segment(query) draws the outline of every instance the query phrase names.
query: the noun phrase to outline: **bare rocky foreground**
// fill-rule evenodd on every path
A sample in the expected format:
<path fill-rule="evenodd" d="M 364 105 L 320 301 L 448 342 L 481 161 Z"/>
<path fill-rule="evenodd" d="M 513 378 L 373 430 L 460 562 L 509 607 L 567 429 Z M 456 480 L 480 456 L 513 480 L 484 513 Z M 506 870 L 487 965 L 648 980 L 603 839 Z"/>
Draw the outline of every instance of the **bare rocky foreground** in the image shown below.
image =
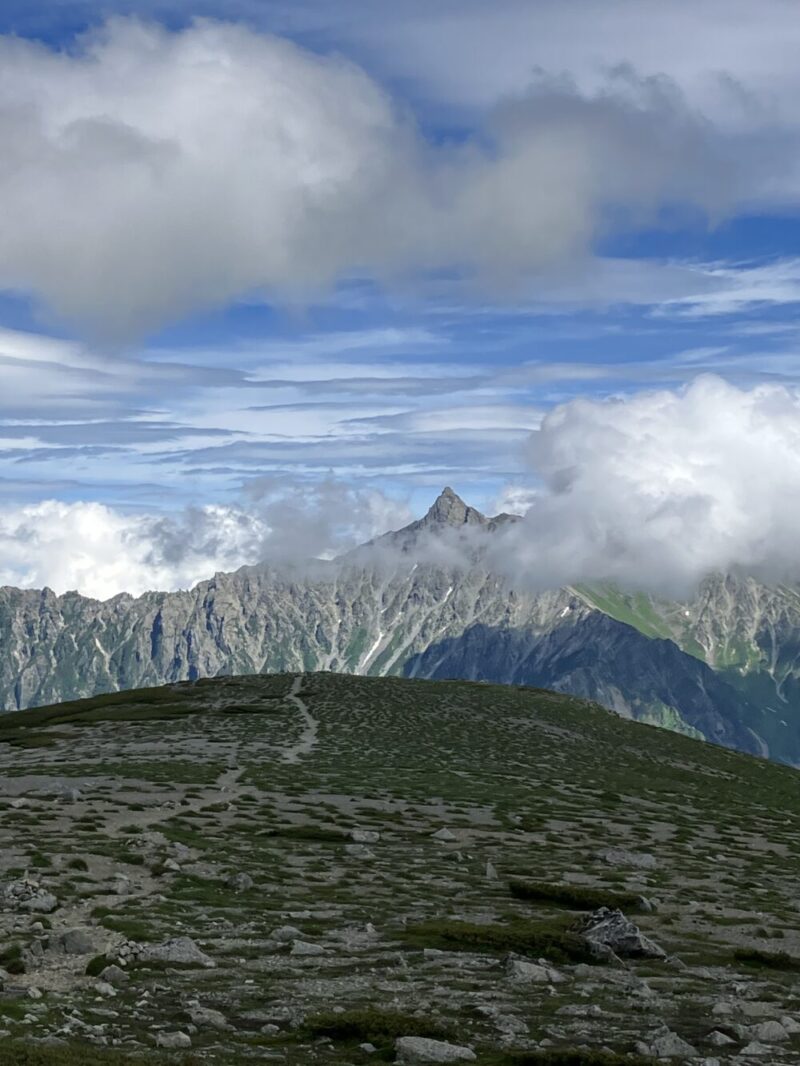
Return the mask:
<path fill-rule="evenodd" d="M 359 1064 L 378 1061 L 581 1064 L 626 1062 L 789 1063 L 800 1061 L 800 775 L 795 771 L 620 718 L 576 699 L 534 690 L 467 684 L 309 674 L 221 679 L 103 697 L 0 719 L 0 1062 L 89 1062 L 90 1046 L 165 1062 Z"/>

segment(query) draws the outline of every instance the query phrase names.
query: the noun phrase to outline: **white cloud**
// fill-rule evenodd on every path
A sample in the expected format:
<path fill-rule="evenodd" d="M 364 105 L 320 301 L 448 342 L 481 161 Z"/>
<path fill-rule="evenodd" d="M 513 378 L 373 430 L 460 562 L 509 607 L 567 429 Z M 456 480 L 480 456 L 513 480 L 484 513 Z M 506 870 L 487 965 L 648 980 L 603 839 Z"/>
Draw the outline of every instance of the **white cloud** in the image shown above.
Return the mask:
<path fill-rule="evenodd" d="M 495 561 L 539 585 L 553 586 L 584 581 L 609 580 L 670 593 L 685 592 L 710 572 L 740 567 L 768 578 L 800 577 L 796 535 L 800 520 L 800 390 L 762 384 L 750 390 L 739 389 L 714 376 L 707 374 L 680 391 L 644 392 L 619 400 L 576 400 L 552 410 L 529 440 L 529 461 L 544 487 L 533 499 L 524 521 L 512 528 L 501 543 Z"/>
<path fill-rule="evenodd" d="M 108 338 L 127 338 L 177 317 L 259 291 L 298 299 L 347 276 L 362 275 L 385 281 L 453 269 L 473 274 L 489 289 L 531 291 L 538 271 L 557 275 L 584 260 L 613 207 L 635 223 L 647 218 L 664 202 L 686 201 L 717 213 L 751 191 L 749 171 L 768 160 L 732 146 L 663 79 L 638 80 L 630 71 L 619 72 L 587 95 L 566 82 L 541 79 L 494 109 L 467 143 L 443 144 L 426 139 L 410 116 L 358 67 L 338 57 L 313 55 L 283 40 L 231 24 L 200 22 L 179 33 L 118 18 L 70 52 L 54 53 L 42 45 L 14 38 L 0 38 L 0 287 L 32 291 L 62 315 Z"/>
<path fill-rule="evenodd" d="M 231 571 L 245 564 L 303 562 L 314 556 L 326 557 L 376 535 L 390 525 L 402 525 L 409 515 L 406 508 L 376 491 L 357 491 L 329 480 L 306 491 L 283 492 L 276 482 L 253 487 L 251 506 L 207 505 L 168 515 L 128 514 L 101 503 L 49 500 L 21 507 L 5 507 L 0 514 L 0 583 L 27 588 L 49 587 L 60 593 L 72 589 L 101 600 L 123 591 L 135 595 L 151 589 L 167 590 L 190 587 L 219 571 Z"/>
<path fill-rule="evenodd" d="M 600 4 L 593 0 L 469 0 L 408 0 L 400 6 L 383 0 L 347 0 L 338 6 L 321 0 L 301 5 L 305 12 L 316 7 L 317 19 L 339 41 L 360 46 L 382 70 L 413 84 L 431 100 L 457 107 L 483 108 L 524 88 L 534 67 L 569 72 L 585 92 L 601 86 L 608 69 L 628 62 L 646 74 L 667 74 L 687 95 L 692 105 L 730 125 L 738 125 L 776 114 L 795 123 L 800 74 L 796 58 L 800 45 L 800 23 L 792 0 L 672 0 L 608 0 Z"/>
<path fill-rule="evenodd" d="M 771 262 L 751 265 L 736 265 L 712 264 L 695 268 L 699 284 L 694 292 L 689 291 L 679 296 L 664 299 L 660 311 L 691 317 L 741 313 L 774 306 L 800 303 L 800 258 L 780 258 Z"/>
<path fill-rule="evenodd" d="M 172 589 L 191 586 L 219 569 L 232 569 L 246 561 L 255 561 L 266 531 L 261 520 L 218 506 L 205 507 L 176 520 L 126 515 L 106 505 L 92 502 L 67 503 L 51 500 L 16 509 L 4 509 L 0 521 L 0 583 L 24 587 L 50 587 L 59 593 L 71 589 L 102 599 L 125 590 L 135 595 L 149 589 Z M 170 551 L 172 545 L 180 543 L 180 552 Z"/>

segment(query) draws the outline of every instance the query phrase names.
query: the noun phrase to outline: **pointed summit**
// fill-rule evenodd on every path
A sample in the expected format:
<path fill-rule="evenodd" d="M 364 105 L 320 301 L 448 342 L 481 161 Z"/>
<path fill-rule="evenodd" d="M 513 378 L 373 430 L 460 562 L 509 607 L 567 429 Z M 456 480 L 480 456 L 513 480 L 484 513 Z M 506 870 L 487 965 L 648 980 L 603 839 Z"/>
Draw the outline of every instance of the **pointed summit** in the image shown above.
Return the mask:
<path fill-rule="evenodd" d="M 519 521 L 518 516 L 502 514 L 490 519 L 476 509 L 466 504 L 451 487 L 446 486 L 423 517 L 396 531 L 389 532 L 347 554 L 349 558 L 357 558 L 359 554 L 377 544 L 398 546 L 404 552 L 411 551 L 422 537 L 446 535 L 452 530 L 463 530 L 467 527 L 480 529 L 488 533 L 492 533 L 509 522 Z"/>
<path fill-rule="evenodd" d="M 470 507 L 455 493 L 451 487 L 447 486 L 442 491 L 418 525 L 423 528 L 433 525 L 447 525 L 451 526 L 474 525 L 484 525 L 487 521 L 486 517 L 474 508 Z"/>

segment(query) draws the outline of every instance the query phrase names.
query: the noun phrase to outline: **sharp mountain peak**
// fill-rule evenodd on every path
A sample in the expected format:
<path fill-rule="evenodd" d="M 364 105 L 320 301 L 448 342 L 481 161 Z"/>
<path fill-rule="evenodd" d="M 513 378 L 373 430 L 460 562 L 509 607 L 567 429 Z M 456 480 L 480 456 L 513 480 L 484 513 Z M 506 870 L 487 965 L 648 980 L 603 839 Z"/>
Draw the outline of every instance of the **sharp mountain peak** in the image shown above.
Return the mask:
<path fill-rule="evenodd" d="M 484 525 L 490 520 L 480 512 L 465 503 L 454 491 L 451 487 L 446 486 L 417 525 L 427 526 L 434 524 L 444 524 L 453 526 L 470 525 Z"/>

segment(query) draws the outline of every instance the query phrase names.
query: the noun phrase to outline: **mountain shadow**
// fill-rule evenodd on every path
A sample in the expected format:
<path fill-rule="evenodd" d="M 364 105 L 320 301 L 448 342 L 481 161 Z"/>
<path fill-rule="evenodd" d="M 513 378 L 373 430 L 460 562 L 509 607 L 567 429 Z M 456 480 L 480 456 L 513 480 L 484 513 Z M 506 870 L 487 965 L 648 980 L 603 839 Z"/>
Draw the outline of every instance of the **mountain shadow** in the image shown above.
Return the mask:
<path fill-rule="evenodd" d="M 540 635 L 526 628 L 496 627 L 474 624 L 458 636 L 440 640 L 404 663 L 403 676 L 436 679 L 446 678 L 543 687 L 593 700 L 625 716 L 675 729 L 733 749 L 761 755 L 769 754 L 764 743 L 749 726 L 761 713 L 703 662 L 681 651 L 671 640 L 647 638 L 632 627 L 595 612 Z"/>

